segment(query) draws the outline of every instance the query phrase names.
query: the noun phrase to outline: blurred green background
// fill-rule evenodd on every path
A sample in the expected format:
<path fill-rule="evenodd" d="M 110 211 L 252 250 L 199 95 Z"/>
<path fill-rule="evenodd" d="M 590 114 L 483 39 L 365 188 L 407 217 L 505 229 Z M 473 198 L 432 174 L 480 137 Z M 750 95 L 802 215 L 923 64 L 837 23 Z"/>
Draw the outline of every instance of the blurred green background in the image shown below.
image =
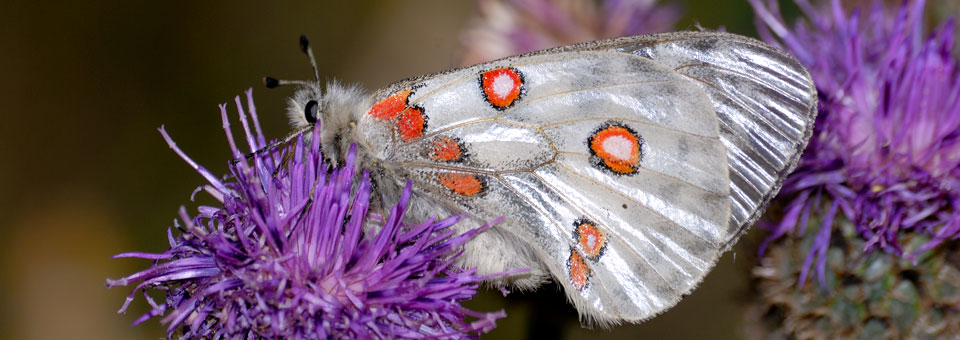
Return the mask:
<path fill-rule="evenodd" d="M 133 328 L 128 325 L 148 308 L 139 296 L 126 316 L 115 314 L 129 289 L 105 289 L 104 279 L 124 276 L 149 265 L 149 261 L 130 259 L 110 260 L 111 255 L 125 251 L 162 252 L 166 247 L 166 230 L 181 203 L 193 207 L 188 195 L 203 180 L 168 149 L 156 129 L 163 124 L 184 151 L 215 173 L 224 173 L 229 156 L 216 104 L 228 102 L 252 86 L 266 135 L 281 138 L 287 131 L 283 108 L 290 89 L 267 90 L 260 85 L 262 75 L 299 79 L 311 77 L 308 61 L 297 51 L 297 36 L 307 34 L 313 43 L 322 76 L 362 84 L 373 90 L 397 80 L 456 66 L 460 32 L 475 13 L 472 1 L 286 1 L 275 4 L 257 1 L 215 2 L 133 2 L 120 0 L 87 2 L 52 1 L 48 2 L 0 1 L 0 105 L 0 214 L 3 231 L 0 242 L 0 339 L 159 339 L 165 332 L 157 319 Z M 506 300 L 498 292 L 486 291 L 469 306 L 486 311 L 505 308 L 509 316 L 489 338 L 526 338 L 529 334 L 570 338 L 737 338 L 741 302 L 746 291 L 745 271 L 730 252 L 694 293 L 674 308 L 647 323 L 593 331 L 580 328 L 575 311 L 553 285 L 536 294 L 513 294 Z M 679 1 L 686 14 L 677 29 L 725 27 L 729 31 L 753 36 L 752 10 L 745 1 Z"/>

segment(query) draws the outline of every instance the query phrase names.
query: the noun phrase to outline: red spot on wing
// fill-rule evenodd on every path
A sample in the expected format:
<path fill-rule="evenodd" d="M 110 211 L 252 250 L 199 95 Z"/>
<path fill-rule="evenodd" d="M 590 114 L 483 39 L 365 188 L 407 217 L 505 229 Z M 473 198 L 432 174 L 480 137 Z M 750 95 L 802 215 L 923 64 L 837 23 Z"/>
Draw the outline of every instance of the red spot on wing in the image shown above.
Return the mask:
<path fill-rule="evenodd" d="M 413 90 L 408 89 L 399 91 L 385 98 L 373 105 L 373 106 L 368 112 L 368 114 L 376 118 L 384 120 L 391 120 L 398 116 L 406 107 L 408 98 L 412 91 Z"/>
<path fill-rule="evenodd" d="M 571 249 L 571 254 L 568 260 L 569 275 L 572 283 L 577 290 L 582 290 L 587 286 L 590 274 L 590 269 L 584 260 L 576 250 Z"/>
<path fill-rule="evenodd" d="M 463 155 L 463 148 L 460 142 L 456 137 L 446 136 L 442 136 L 433 140 L 429 157 L 434 160 L 445 162 L 455 162 L 461 160 Z"/>
<path fill-rule="evenodd" d="M 618 174 L 631 174 L 636 172 L 639 166 L 641 157 L 640 148 L 640 139 L 635 132 L 624 126 L 616 125 L 612 125 L 601 128 L 588 139 L 588 143 L 592 154 L 600 159 L 605 167 Z M 622 145 L 626 145 L 626 148 L 619 150 L 609 150 L 607 141 Z"/>
<path fill-rule="evenodd" d="M 578 220 L 575 224 L 575 235 L 581 250 L 583 250 L 586 256 L 592 260 L 597 261 L 602 254 L 606 246 L 606 234 L 598 228 L 594 223 L 586 220 Z"/>
<path fill-rule="evenodd" d="M 477 176 L 472 174 L 447 172 L 439 173 L 437 178 L 439 183 L 460 195 L 467 196 L 473 196 L 478 194 L 483 188 L 483 184 Z"/>
<path fill-rule="evenodd" d="M 486 100 L 497 109 L 504 109 L 512 105 L 520 96 L 522 92 L 523 78 L 519 71 L 513 68 L 507 67 L 487 71 L 481 74 L 481 86 Z"/>
<path fill-rule="evenodd" d="M 423 109 L 416 107 L 411 107 L 401 111 L 397 125 L 398 131 L 402 140 L 405 142 L 411 141 L 423 135 L 424 130 L 426 127 L 426 117 L 423 113 Z"/>

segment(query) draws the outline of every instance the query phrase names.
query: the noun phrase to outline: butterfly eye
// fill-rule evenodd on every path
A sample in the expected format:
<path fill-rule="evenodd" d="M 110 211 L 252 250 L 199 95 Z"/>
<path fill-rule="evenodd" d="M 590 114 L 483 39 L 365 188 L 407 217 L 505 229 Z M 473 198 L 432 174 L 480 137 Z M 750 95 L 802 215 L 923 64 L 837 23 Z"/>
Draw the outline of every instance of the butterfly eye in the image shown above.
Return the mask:
<path fill-rule="evenodd" d="M 307 121 L 312 124 L 317 122 L 318 118 L 318 108 L 319 106 L 317 100 L 311 100 L 307 102 L 304 108 L 304 116 Z"/>

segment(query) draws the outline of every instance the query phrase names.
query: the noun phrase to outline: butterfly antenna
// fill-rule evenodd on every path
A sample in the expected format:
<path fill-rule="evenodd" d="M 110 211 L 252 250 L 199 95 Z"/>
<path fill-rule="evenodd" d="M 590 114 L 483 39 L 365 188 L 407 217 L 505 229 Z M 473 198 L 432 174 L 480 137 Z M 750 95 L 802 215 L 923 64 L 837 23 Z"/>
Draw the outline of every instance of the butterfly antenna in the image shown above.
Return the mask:
<path fill-rule="evenodd" d="M 301 35 L 299 39 L 299 45 L 302 52 L 307 55 L 311 64 L 314 74 L 314 78 L 317 85 L 320 85 L 319 70 L 309 41 L 306 35 Z M 264 85 L 268 88 L 273 88 L 290 85 L 295 85 L 306 86 L 310 84 L 306 81 L 296 80 L 282 80 L 269 76 L 263 78 Z"/>
<path fill-rule="evenodd" d="M 295 80 L 281 80 L 268 76 L 263 78 L 264 85 L 268 88 L 272 89 L 280 86 L 293 85 L 298 85 L 305 86 L 309 83 L 305 81 Z"/>
<path fill-rule="evenodd" d="M 306 35 L 300 35 L 299 42 L 301 51 L 307 55 L 309 59 L 314 72 L 316 84 L 320 85 L 319 70 L 309 41 Z"/>

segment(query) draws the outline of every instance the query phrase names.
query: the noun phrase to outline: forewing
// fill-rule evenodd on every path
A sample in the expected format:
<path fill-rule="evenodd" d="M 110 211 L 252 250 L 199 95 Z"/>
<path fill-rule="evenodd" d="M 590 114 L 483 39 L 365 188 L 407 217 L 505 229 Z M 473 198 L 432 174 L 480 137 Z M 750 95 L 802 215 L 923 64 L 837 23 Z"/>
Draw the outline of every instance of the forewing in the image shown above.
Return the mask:
<path fill-rule="evenodd" d="M 402 83 L 376 96 L 380 105 L 401 92 L 405 99 L 400 112 L 370 111 L 393 120 L 364 117 L 393 127 L 384 167 L 399 178 L 416 180 L 421 191 L 436 201 L 483 221 L 506 215 L 507 220 L 499 226 L 528 243 L 582 313 L 602 323 L 643 320 L 669 307 L 700 281 L 716 260 L 726 239 L 730 205 L 726 152 L 720 138 L 717 117 L 710 99 L 694 81 L 656 62 L 630 54 L 611 52 L 563 52 L 512 58 Z M 420 131 L 404 135 L 412 111 Z M 490 257 L 510 250 L 489 249 Z"/>
<path fill-rule="evenodd" d="M 736 240 L 762 213 L 767 203 L 779 190 L 783 179 L 795 166 L 812 133 L 817 101 L 815 86 L 807 71 L 794 59 L 774 47 L 750 38 L 719 32 L 677 32 L 652 35 L 628 37 L 582 44 L 557 50 L 588 50 L 617 51 L 647 57 L 672 68 L 697 83 L 711 99 L 720 121 L 720 137 L 727 152 L 730 169 L 731 213 L 729 239 L 725 248 L 729 248 Z"/>

